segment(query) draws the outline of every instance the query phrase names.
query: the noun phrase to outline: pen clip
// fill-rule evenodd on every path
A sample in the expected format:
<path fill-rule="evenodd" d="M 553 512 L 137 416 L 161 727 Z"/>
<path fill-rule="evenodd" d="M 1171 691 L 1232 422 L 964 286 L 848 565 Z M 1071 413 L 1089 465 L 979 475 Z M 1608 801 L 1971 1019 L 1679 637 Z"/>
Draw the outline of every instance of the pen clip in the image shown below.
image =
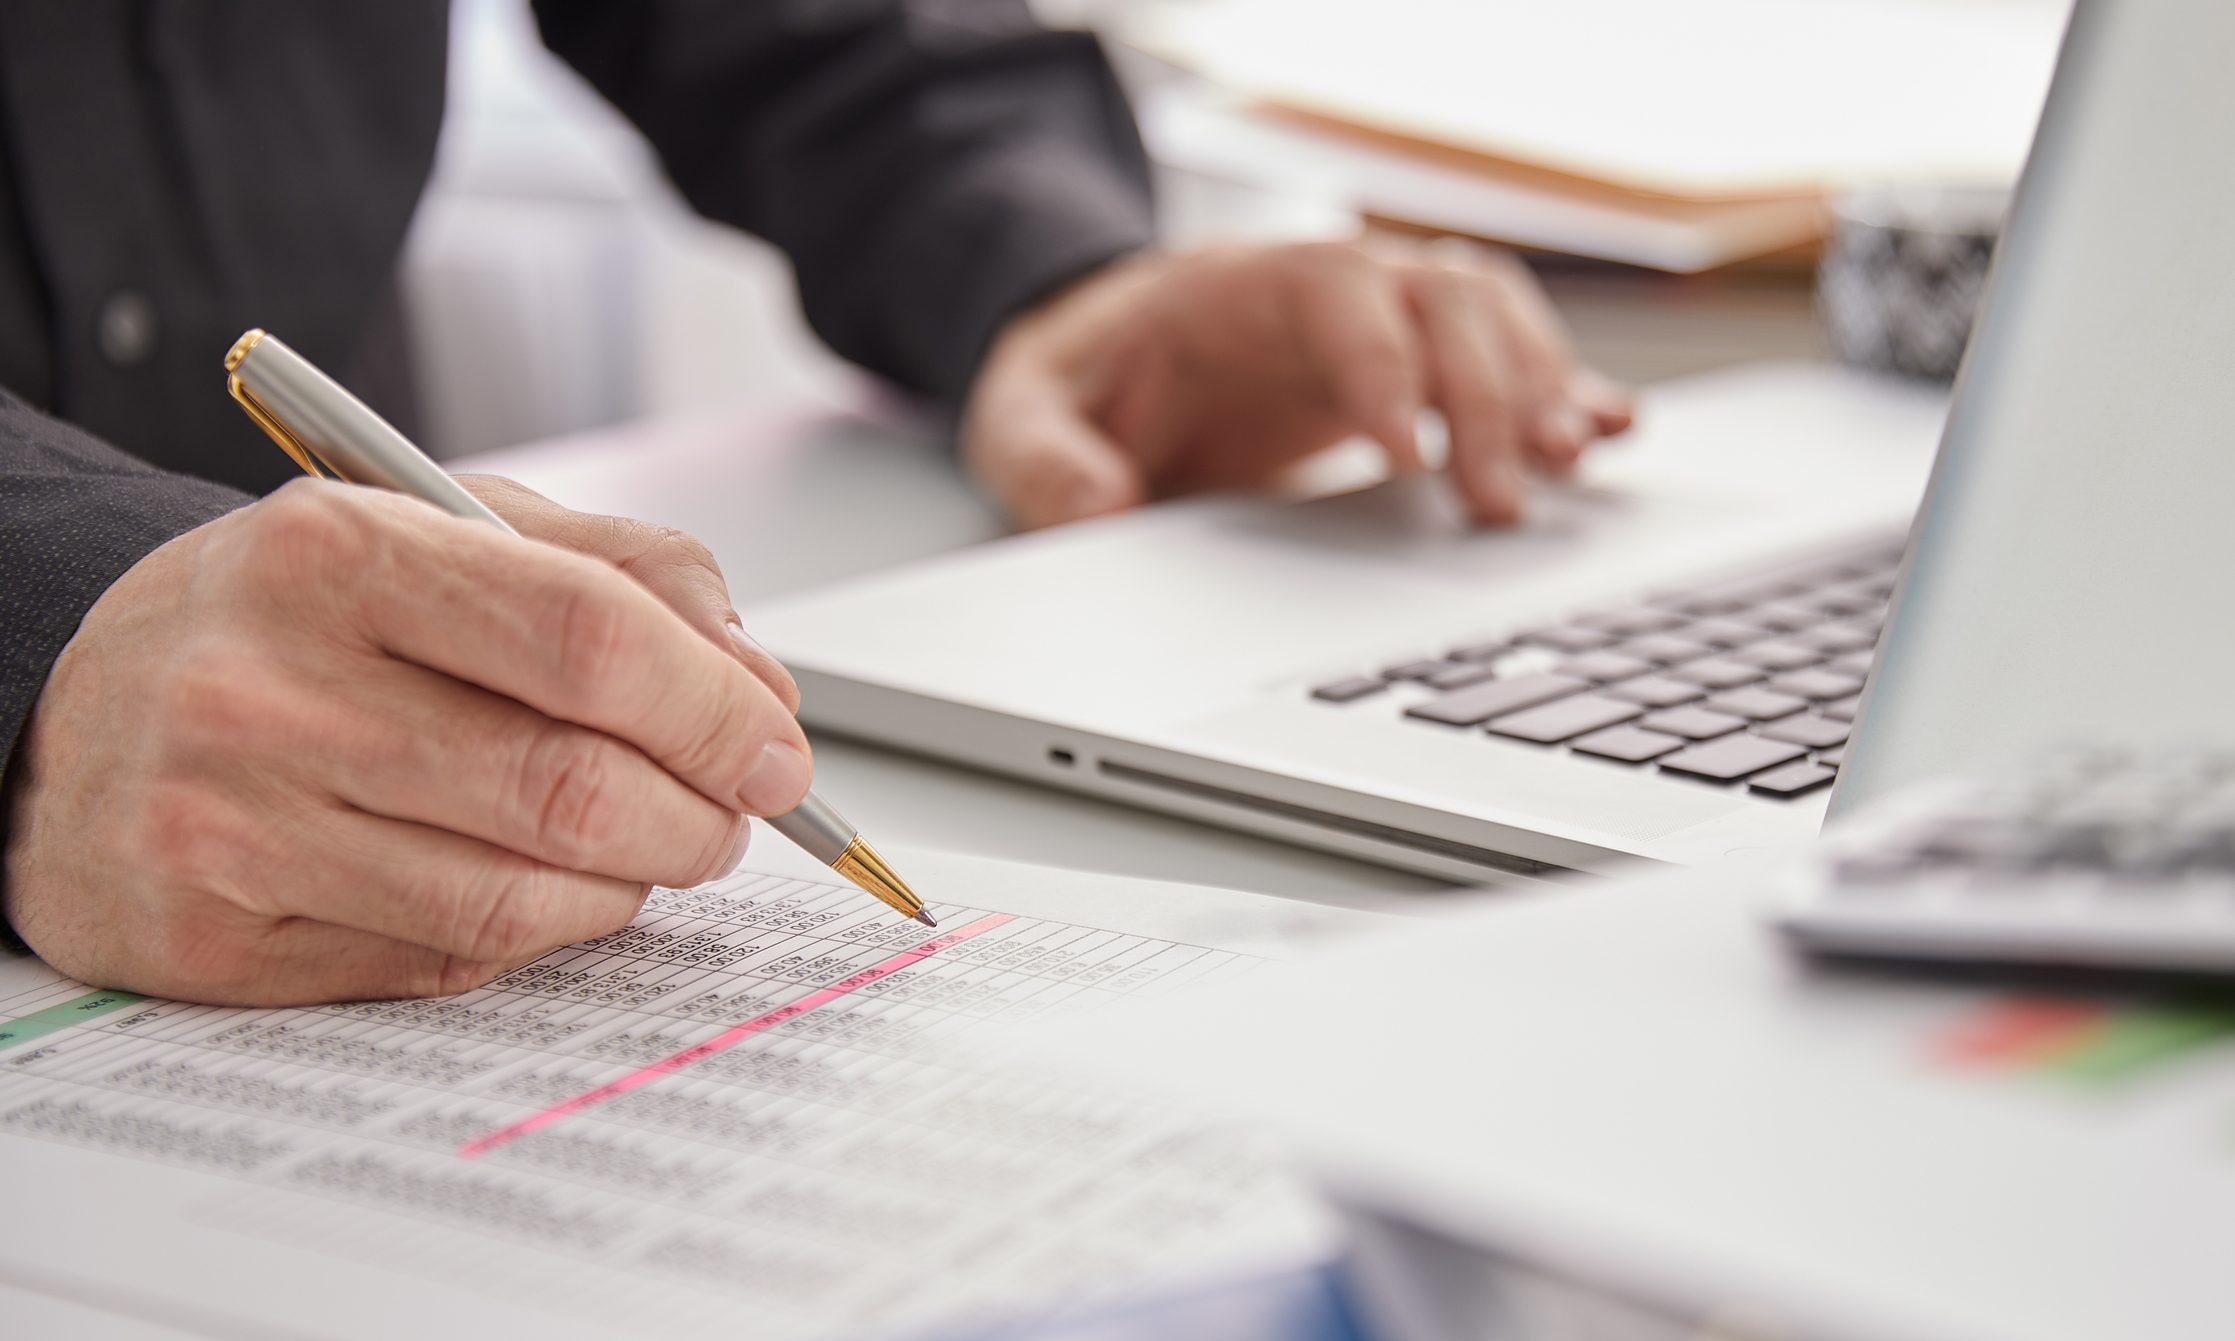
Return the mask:
<path fill-rule="evenodd" d="M 302 470 L 314 478 L 341 479 L 339 475 L 328 467 L 283 423 L 260 403 L 236 373 L 228 376 L 228 390 L 254 422 L 260 426 Z"/>

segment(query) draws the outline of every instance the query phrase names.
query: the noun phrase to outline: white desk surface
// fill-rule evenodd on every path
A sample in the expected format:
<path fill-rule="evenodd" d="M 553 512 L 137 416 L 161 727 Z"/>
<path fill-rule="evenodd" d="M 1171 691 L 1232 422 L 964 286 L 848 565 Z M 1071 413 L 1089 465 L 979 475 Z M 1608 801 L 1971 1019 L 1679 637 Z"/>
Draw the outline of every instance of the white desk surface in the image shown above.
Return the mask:
<path fill-rule="evenodd" d="M 634 516 L 687 530 L 707 543 L 721 561 L 737 604 L 749 613 L 754 598 L 830 582 L 1001 535 L 1004 521 L 967 483 L 936 427 L 884 410 L 866 395 L 856 402 L 793 402 L 723 419 L 637 424 L 450 461 L 453 471 L 506 474 L 573 508 Z M 1451 906 L 1454 887 L 1434 880 L 908 756 L 844 739 L 817 738 L 817 787 L 880 843 L 938 848 L 1048 865 L 1225 886 L 1383 912 L 1440 912 Z"/>

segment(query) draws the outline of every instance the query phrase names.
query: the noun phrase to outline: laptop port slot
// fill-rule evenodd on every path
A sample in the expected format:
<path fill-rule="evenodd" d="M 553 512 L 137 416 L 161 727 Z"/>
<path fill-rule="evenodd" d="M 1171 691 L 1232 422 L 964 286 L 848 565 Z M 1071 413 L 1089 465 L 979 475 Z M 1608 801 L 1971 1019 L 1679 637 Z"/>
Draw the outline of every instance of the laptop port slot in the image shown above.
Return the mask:
<path fill-rule="evenodd" d="M 1101 775 L 1114 781 L 1220 803 L 1225 805 L 1478 865 L 1495 871 L 1526 876 L 1552 876 L 1575 873 L 1569 868 L 1449 839 L 1413 833 L 1399 828 L 1294 803 L 1279 801 L 1108 760 L 1097 760 L 1092 767 Z"/>

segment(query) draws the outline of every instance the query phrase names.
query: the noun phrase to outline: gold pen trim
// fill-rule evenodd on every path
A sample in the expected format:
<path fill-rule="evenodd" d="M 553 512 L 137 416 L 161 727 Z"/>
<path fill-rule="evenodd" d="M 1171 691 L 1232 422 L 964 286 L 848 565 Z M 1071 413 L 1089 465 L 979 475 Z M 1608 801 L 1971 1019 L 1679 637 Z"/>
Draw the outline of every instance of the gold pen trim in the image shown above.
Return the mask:
<path fill-rule="evenodd" d="M 857 836 L 831 865 L 832 869 L 895 910 L 930 926 L 937 926 L 925 911 L 923 902 L 864 838 Z"/>
<path fill-rule="evenodd" d="M 228 351 L 224 363 L 228 375 L 227 390 L 255 423 L 264 430 L 303 471 L 314 478 L 341 479 L 340 475 L 327 466 L 282 422 L 265 407 L 243 383 L 237 371 L 245 357 L 266 334 L 262 328 L 254 328 L 245 333 Z"/>

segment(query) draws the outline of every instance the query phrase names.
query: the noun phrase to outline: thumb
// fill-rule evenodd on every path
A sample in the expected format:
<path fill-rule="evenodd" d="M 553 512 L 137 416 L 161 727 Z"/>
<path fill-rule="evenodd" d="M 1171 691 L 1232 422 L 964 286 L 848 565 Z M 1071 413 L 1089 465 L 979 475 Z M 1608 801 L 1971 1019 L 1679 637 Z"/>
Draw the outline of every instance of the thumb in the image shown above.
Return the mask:
<path fill-rule="evenodd" d="M 982 427 L 969 449 L 973 467 L 985 485 L 1021 525 L 1037 528 L 1120 511 L 1145 503 L 1149 491 L 1139 465 L 1124 449 L 1070 407 L 1064 404 Z"/>

